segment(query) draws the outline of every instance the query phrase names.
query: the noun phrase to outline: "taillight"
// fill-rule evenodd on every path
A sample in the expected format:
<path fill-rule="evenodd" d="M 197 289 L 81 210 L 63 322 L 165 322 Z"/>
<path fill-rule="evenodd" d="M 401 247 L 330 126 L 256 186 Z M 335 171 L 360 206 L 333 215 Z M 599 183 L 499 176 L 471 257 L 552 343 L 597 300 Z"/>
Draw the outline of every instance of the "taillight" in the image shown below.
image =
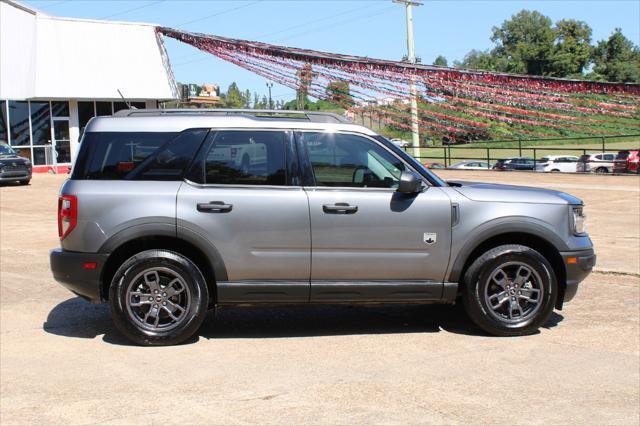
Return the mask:
<path fill-rule="evenodd" d="M 62 240 L 75 228 L 77 221 L 77 197 L 70 195 L 64 195 L 59 197 L 58 202 L 58 232 L 60 240 Z"/>
<path fill-rule="evenodd" d="M 230 154 L 232 158 L 235 158 L 237 154 L 238 149 L 236 148 L 230 148 Z"/>

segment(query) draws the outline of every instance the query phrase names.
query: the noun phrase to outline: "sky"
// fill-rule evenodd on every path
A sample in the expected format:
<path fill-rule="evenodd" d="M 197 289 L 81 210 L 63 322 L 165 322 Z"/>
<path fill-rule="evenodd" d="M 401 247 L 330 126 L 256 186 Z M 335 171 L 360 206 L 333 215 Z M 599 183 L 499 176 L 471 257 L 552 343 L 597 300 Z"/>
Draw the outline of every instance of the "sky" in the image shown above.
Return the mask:
<path fill-rule="evenodd" d="M 406 53 L 406 28 L 404 7 L 389 0 L 330 0 L 146 0 L 142 1 L 68 0 L 30 0 L 23 2 L 51 15 L 81 18 L 152 23 L 185 30 L 304 48 L 387 59 L 400 60 Z M 439 55 L 444 55 L 451 65 L 454 59 L 461 60 L 470 49 L 492 49 L 491 30 L 522 9 L 537 10 L 554 21 L 571 18 L 586 21 L 593 30 L 593 42 L 608 38 L 616 27 L 621 28 L 624 35 L 640 45 L 640 0 L 617 1 L 613 0 L 526 1 L 504 0 L 421 0 L 424 5 L 413 8 L 415 47 L 416 55 L 429 65 Z M 244 90 L 255 91 L 262 95 L 267 93 L 265 79 L 174 39 L 165 38 L 165 43 L 176 79 L 183 83 L 212 83 L 220 85 L 224 92 L 233 80 Z M 273 99 L 286 101 L 294 98 L 293 91 L 283 86 L 275 85 L 272 90 Z"/>

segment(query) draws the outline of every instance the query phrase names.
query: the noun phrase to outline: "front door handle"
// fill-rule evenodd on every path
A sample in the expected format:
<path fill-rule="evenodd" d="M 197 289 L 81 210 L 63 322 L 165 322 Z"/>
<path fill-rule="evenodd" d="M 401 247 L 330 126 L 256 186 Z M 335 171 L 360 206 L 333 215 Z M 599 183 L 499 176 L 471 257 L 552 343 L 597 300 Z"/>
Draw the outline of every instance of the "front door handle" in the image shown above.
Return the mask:
<path fill-rule="evenodd" d="M 231 204 L 226 204 L 221 201 L 212 201 L 208 203 L 197 203 L 197 210 L 201 212 L 212 213 L 224 213 L 232 211 L 233 205 Z"/>
<path fill-rule="evenodd" d="M 347 203 L 336 203 L 332 205 L 326 204 L 323 205 L 323 212 L 331 214 L 355 214 L 358 210 L 358 206 L 352 206 Z"/>

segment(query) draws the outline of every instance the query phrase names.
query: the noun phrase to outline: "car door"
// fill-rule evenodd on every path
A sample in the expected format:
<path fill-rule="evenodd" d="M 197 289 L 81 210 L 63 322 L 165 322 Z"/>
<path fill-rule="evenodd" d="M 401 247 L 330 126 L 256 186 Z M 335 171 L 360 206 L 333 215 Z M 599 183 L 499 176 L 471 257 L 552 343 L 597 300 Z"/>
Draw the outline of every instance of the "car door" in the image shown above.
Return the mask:
<path fill-rule="evenodd" d="M 410 167 L 376 140 L 357 133 L 316 132 L 296 132 L 299 150 L 305 157 L 305 164 L 311 175 L 311 183 L 304 187 L 309 199 L 312 241 L 311 301 L 438 299 L 442 296 L 443 282 L 448 262 L 451 238 L 451 201 L 440 188 L 426 185 L 422 192 L 410 196 L 395 191 L 401 171 L 409 171 Z"/>
<path fill-rule="evenodd" d="M 295 179 L 297 159 L 292 142 L 292 133 L 279 130 L 218 130 L 211 132 L 177 196 L 177 231 L 179 237 L 197 239 L 205 242 L 209 252 L 221 265 L 216 277 L 218 302 L 308 302 L 310 270 L 310 228 L 307 195 Z M 263 157 L 263 161 L 239 161 L 235 156 L 249 152 L 249 148 Z"/>

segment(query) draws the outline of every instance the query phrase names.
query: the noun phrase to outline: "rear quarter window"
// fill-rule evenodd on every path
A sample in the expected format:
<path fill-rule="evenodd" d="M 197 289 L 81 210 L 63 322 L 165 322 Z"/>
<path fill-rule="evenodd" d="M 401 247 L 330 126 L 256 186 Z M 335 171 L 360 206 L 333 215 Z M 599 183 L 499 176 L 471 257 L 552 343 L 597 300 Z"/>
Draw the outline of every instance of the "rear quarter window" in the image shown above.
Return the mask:
<path fill-rule="evenodd" d="M 98 180 L 180 180 L 183 176 L 207 134 L 209 129 L 190 129 L 179 133 L 175 132 L 91 132 L 84 135 L 71 179 Z"/>

